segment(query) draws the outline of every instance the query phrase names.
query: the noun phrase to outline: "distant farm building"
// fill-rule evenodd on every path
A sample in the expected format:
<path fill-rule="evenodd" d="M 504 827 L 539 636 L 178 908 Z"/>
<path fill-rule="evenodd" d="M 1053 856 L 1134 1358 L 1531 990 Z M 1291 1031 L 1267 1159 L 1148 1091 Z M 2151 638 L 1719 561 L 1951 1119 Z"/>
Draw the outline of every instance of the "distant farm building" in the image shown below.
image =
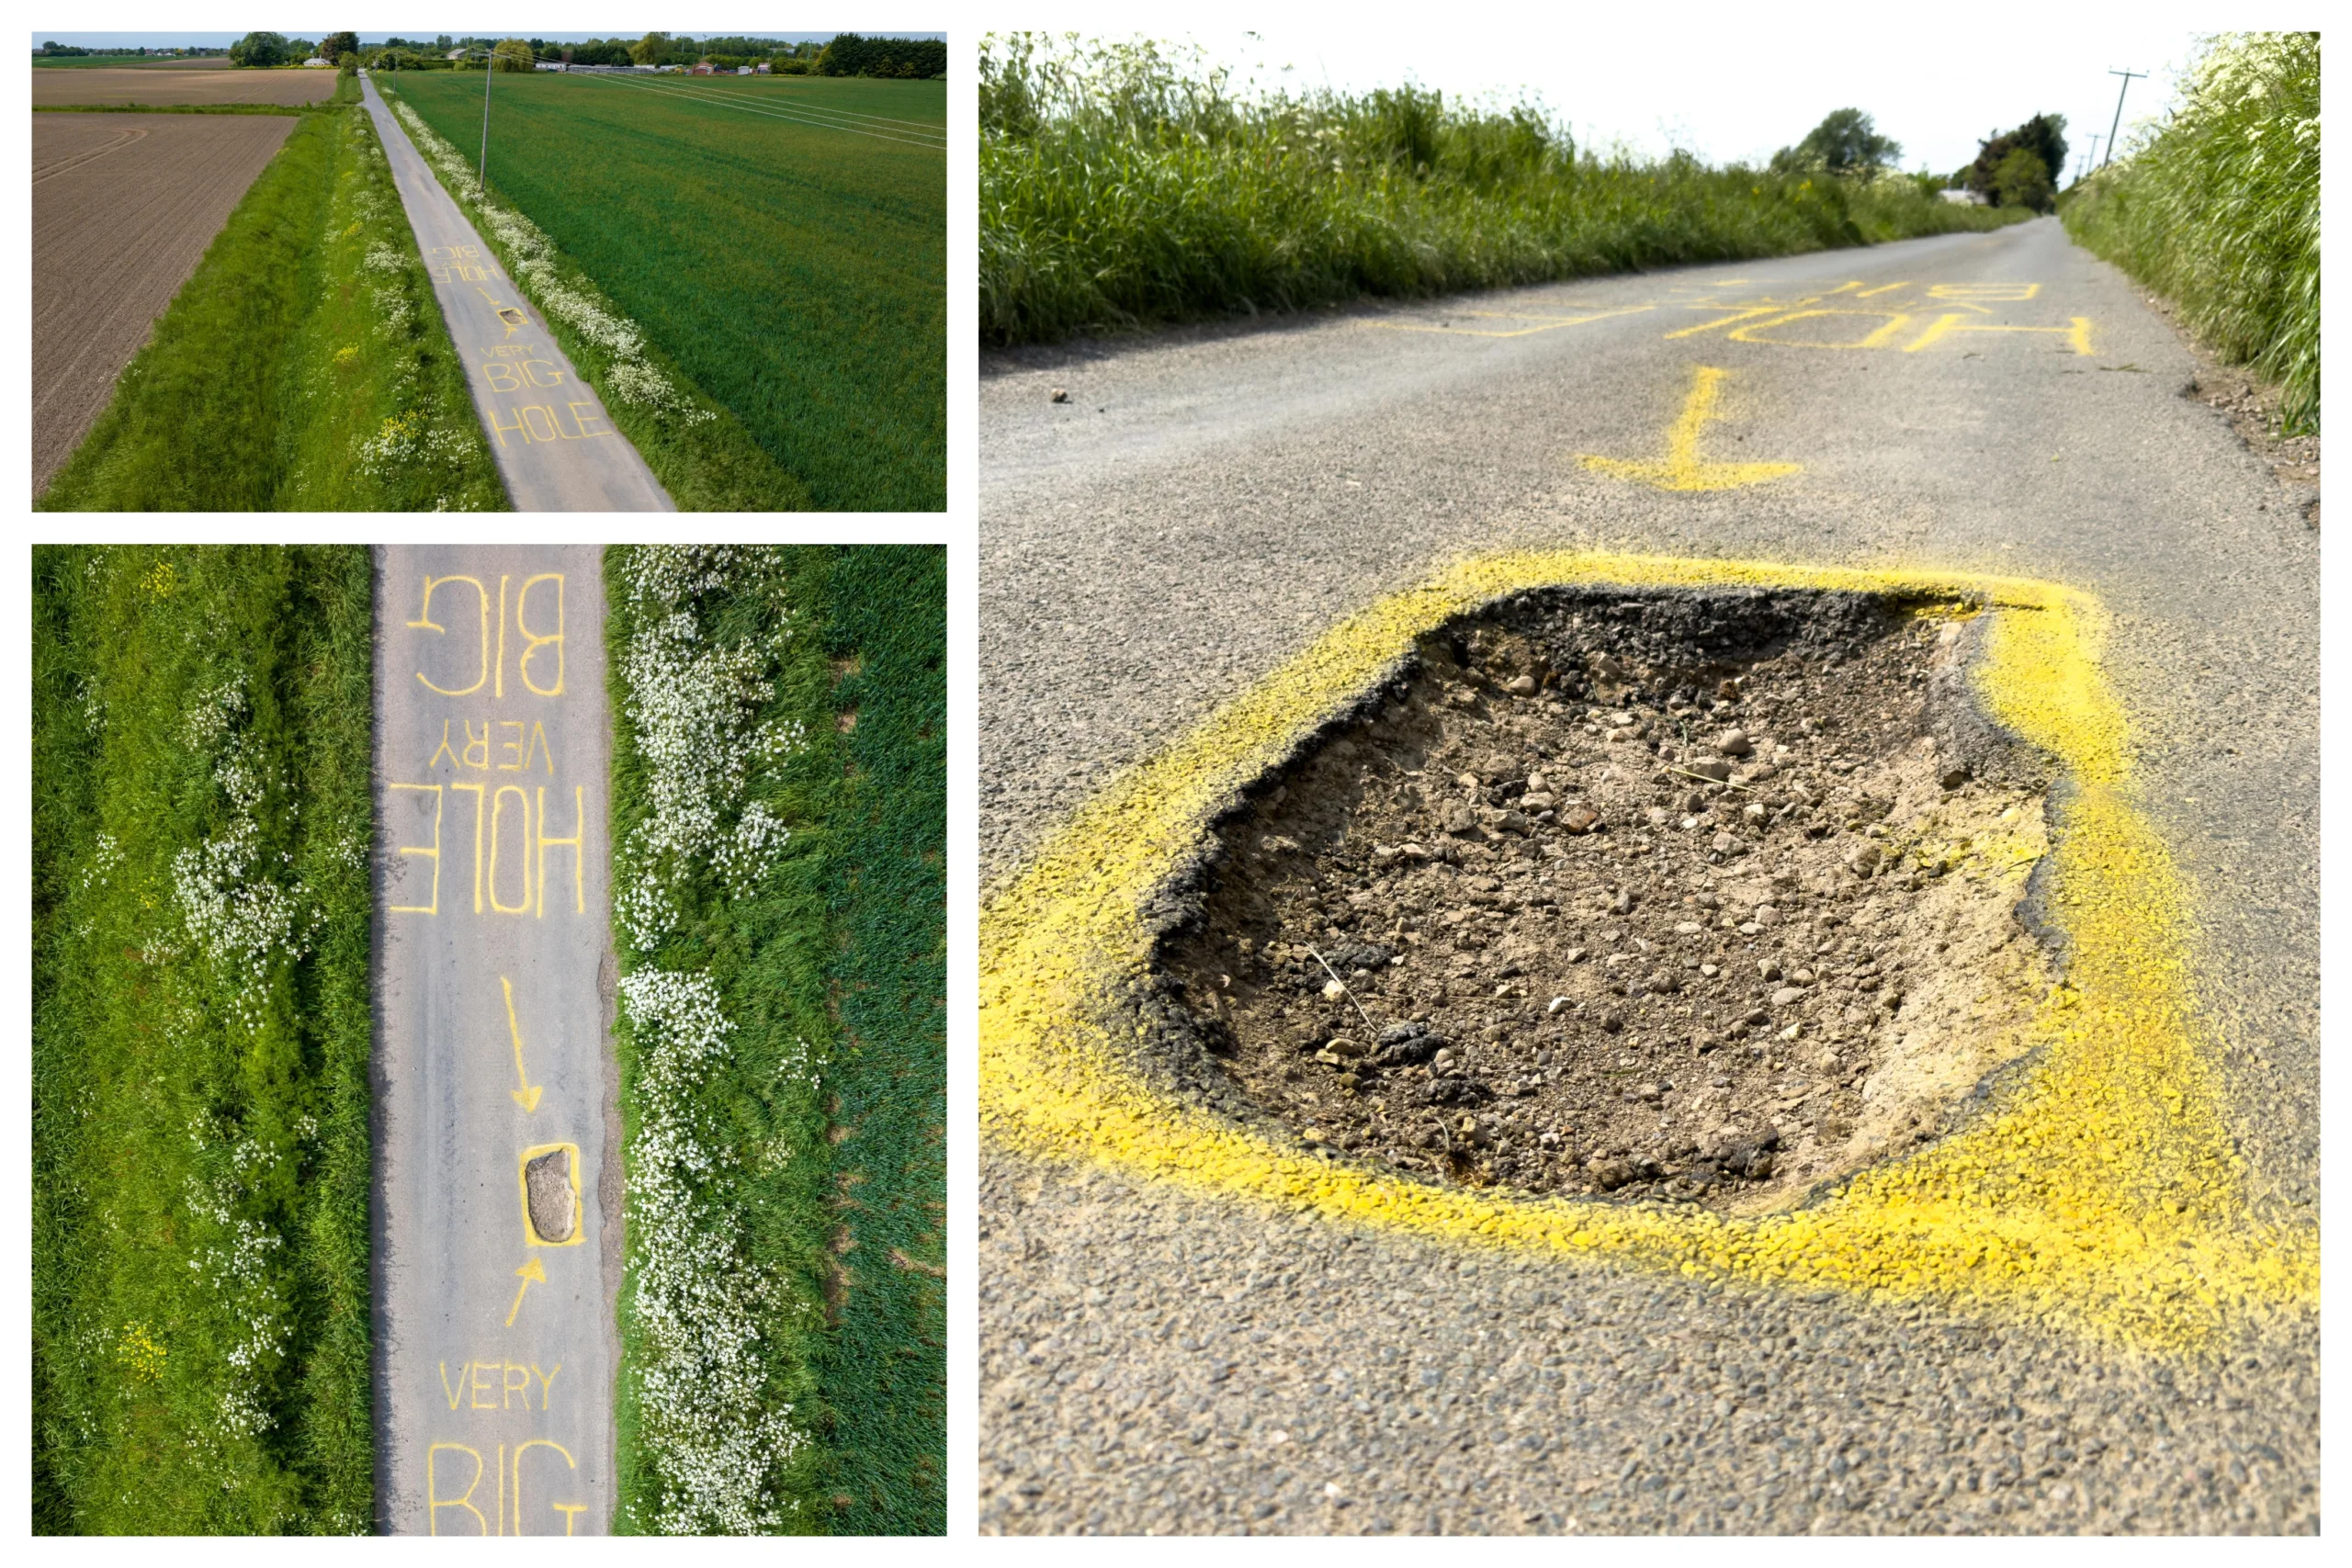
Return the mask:
<path fill-rule="evenodd" d="M 303 68 L 331 68 L 332 62 L 321 56 L 313 56 L 302 62 Z"/>

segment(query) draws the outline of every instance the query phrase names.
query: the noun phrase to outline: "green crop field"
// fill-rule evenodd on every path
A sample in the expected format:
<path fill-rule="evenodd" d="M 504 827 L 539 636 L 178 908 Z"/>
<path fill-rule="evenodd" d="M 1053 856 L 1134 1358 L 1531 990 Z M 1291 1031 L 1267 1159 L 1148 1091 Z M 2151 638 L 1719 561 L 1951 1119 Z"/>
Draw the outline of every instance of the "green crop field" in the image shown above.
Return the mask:
<path fill-rule="evenodd" d="M 944 83 L 819 78 L 621 78 L 553 73 L 499 75 L 492 85 L 489 181 L 493 200 L 517 208 L 706 397 L 730 412 L 820 509 L 937 510 L 945 502 L 946 153 Z M 481 142 L 483 82 L 480 73 L 400 73 L 377 78 L 470 159 Z"/>

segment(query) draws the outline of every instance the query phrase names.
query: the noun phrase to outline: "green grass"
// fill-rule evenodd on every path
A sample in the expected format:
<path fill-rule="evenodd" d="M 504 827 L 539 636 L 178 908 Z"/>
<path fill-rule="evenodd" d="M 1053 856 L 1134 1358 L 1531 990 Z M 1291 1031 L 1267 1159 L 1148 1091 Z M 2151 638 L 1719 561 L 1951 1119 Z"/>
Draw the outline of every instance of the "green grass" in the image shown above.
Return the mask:
<path fill-rule="evenodd" d="M 489 178 L 495 203 L 514 208 L 626 318 L 640 327 L 659 363 L 734 420 L 777 468 L 804 484 L 808 503 L 828 510 L 938 510 L 945 496 L 945 157 L 935 143 L 945 120 L 944 84 L 820 78 L 664 80 L 659 85 L 549 73 L 498 77 L 493 85 Z M 471 164 L 480 143 L 483 94 L 480 74 L 402 73 L 378 80 L 405 100 Z M 879 133 L 862 134 L 751 109 L 803 111 Z M 624 420 L 628 414 L 586 363 L 581 369 Z M 463 183 L 443 169 L 444 182 L 465 202 Z M 521 258 L 500 246 L 512 272 Z"/>
<path fill-rule="evenodd" d="M 368 1256 L 372 566 L 363 547 L 37 547 L 33 555 L 32 1527 L 45 1533 L 364 1532 L 374 1520 Z M 252 919 L 243 932 L 205 923 L 218 898 Z"/>
<path fill-rule="evenodd" d="M 607 552 L 607 639 L 614 682 L 616 886 L 661 888 L 677 913 L 641 941 L 627 907 L 616 910 L 615 939 L 624 972 L 618 1039 L 631 1219 L 621 1311 L 619 1528 L 922 1533 L 944 1530 L 944 560 L 935 548 L 613 549 Z M 719 734 L 696 728 L 695 753 L 747 758 L 741 794 L 718 802 L 716 842 L 759 803 L 790 829 L 763 872 L 734 886 L 702 852 L 654 856 L 637 846 L 662 811 L 651 761 L 664 721 L 646 710 L 675 699 L 678 711 L 733 714 Z M 632 987 L 656 974 L 704 983 L 729 1024 L 723 1047 L 687 1081 L 652 1058 L 664 1038 L 640 1022 Z M 665 1299 L 690 1315 L 701 1343 L 756 1337 L 754 1384 L 689 1409 L 649 1388 L 717 1382 L 660 1332 L 664 1258 L 674 1252 L 707 1259 Z M 760 1445 L 774 1459 L 738 1488 L 754 1498 L 734 1511 L 681 1446 L 715 1431 L 744 1431 L 763 1421 L 787 1435 Z M 750 666 L 725 679 L 667 667 L 637 685 L 630 657 L 684 612 L 697 629 L 684 657 L 716 660 L 740 646 Z M 665 1127 L 744 1156 L 698 1175 Z M 696 588 L 667 596 L 633 590 L 638 572 L 657 563 Z M 766 1300 L 728 1299 L 703 1280 L 763 1280 Z M 792 731 L 797 745 L 765 753 L 748 739 L 762 726 Z"/>
<path fill-rule="evenodd" d="M 507 502 L 379 144 L 366 115 L 347 107 L 304 116 L 249 189 L 121 378 L 108 407 L 36 504 L 40 510 L 499 510 Z M 346 80 L 336 95 L 346 105 L 357 84 Z"/>
<path fill-rule="evenodd" d="M 832 916 L 840 945 L 829 976 L 840 1028 L 829 1078 L 839 1140 L 834 1151 L 837 1222 L 832 1337 L 820 1359 L 820 1385 L 834 1414 L 836 1531 L 857 1534 L 945 1533 L 945 1089 L 944 551 L 932 547 L 875 547 L 839 551 L 831 575 L 829 649 L 838 678 L 832 704 L 854 722 L 840 738 L 843 779 L 831 849 Z"/>
<path fill-rule="evenodd" d="M 2282 423 L 2290 434 L 2317 430 L 2320 417 L 2320 44 L 2317 33 L 2229 34 L 2211 39 L 2189 74 L 2180 106 L 2151 138 L 2075 188 L 2060 203 L 2061 217 L 2072 238 L 2177 304 L 2189 327 L 2226 357 L 2280 387 Z"/>
<path fill-rule="evenodd" d="M 1917 179 L 1894 175 L 1871 182 L 1706 166 L 1682 153 L 1655 162 L 1578 150 L 1540 106 L 1474 109 L 1419 88 L 1240 99 L 1227 93 L 1224 74 L 1140 44 L 1057 47 L 1018 34 L 984 39 L 980 73 L 980 320 L 983 341 L 1004 345 L 1238 312 L 1298 309 L 1370 295 L 1424 296 L 1683 264 L 1776 255 L 2001 225 L 2030 215 L 1946 204 Z"/>

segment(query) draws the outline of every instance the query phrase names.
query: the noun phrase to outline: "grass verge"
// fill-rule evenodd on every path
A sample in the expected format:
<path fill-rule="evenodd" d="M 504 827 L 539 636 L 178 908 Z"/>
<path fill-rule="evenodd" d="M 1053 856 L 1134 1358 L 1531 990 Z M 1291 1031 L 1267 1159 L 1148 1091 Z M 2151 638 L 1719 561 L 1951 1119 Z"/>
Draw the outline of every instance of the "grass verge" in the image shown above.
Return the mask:
<path fill-rule="evenodd" d="M 1478 110 L 1420 88 L 1238 98 L 1227 93 L 1225 73 L 1166 57 L 1154 46 L 1086 44 L 1061 51 L 1031 34 L 985 39 L 980 69 L 980 314 L 983 341 L 1006 345 L 1240 311 L 1294 310 L 1369 295 L 1425 296 L 1684 264 L 1776 255 L 2003 225 L 2030 214 L 1951 205 L 1909 175 L 1862 180 L 1704 166 L 1685 153 L 1653 162 L 1581 152 L 1539 106 Z"/>
<path fill-rule="evenodd" d="M 2247 364 L 2255 374 L 2279 386 L 2285 434 L 2315 433 L 2320 417 L 2320 40 L 2317 33 L 2239 33 L 2213 38 L 2188 73 L 2178 109 L 2129 156 L 2090 176 L 2060 200 L 2060 216 L 2072 238 L 2177 304 L 2188 326 L 2227 361 Z"/>
<path fill-rule="evenodd" d="M 615 694 L 615 941 L 622 969 L 618 1032 L 629 1215 L 621 1312 L 619 1529 L 645 1532 L 944 1531 L 944 562 L 937 549 L 647 547 L 607 551 L 607 637 Z"/>
<path fill-rule="evenodd" d="M 834 1530 L 856 1535 L 945 1533 L 945 1206 L 944 551 L 933 547 L 874 547 L 840 550 L 831 570 L 828 645 L 837 681 L 832 696 L 842 779 L 829 880 L 838 943 L 829 975 L 839 1029 L 829 1072 L 834 1145 L 833 1332 L 821 1359 L 819 1382 L 834 1414 Z"/>
<path fill-rule="evenodd" d="M 398 89 L 379 77 L 377 85 L 439 181 L 543 317 L 574 368 L 600 394 L 617 429 L 634 445 L 676 505 L 683 510 L 797 511 L 813 505 L 806 485 L 765 451 L 740 419 L 695 385 L 679 366 L 648 340 L 647 334 L 533 223 L 514 208 L 486 196 L 472 164 L 422 118 Z"/>
<path fill-rule="evenodd" d="M 44 1533 L 363 1533 L 374 1521 L 369 1282 L 369 895 L 372 575 L 364 547 L 36 547 L 33 559 L 33 1528 Z"/>
<path fill-rule="evenodd" d="M 121 378 L 108 407 L 36 504 L 40 510 L 504 510 L 505 495 L 372 125 L 345 97 L 356 85 L 344 82 L 335 112 L 306 113 L 245 195 Z"/>
<path fill-rule="evenodd" d="M 614 728 L 615 945 L 622 971 L 616 1030 L 628 1208 L 616 1405 L 620 1453 L 616 1529 L 628 1533 L 811 1533 L 827 1528 L 825 1413 L 814 1376 L 827 1325 L 824 1296 L 831 1169 L 823 1085 L 830 1043 L 827 832 L 842 787 L 828 720 L 829 675 L 821 634 L 829 556 L 815 548 L 616 547 L 606 552 L 607 636 Z"/>

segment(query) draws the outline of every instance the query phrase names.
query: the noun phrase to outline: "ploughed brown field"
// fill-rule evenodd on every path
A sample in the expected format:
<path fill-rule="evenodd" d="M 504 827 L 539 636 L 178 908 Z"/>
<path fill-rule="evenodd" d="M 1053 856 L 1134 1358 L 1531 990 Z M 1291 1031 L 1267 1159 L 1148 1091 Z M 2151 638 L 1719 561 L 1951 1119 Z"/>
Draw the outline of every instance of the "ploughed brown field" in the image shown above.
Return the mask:
<path fill-rule="evenodd" d="M 331 96 L 337 78 L 333 70 L 207 70 L 163 71 L 140 67 L 122 68 L 32 70 L 32 102 L 35 106 L 102 104 L 182 105 L 249 103 L 299 106 Z"/>
<path fill-rule="evenodd" d="M 32 335 L 32 487 L 37 497 L 104 409 L 119 377 L 251 184 L 299 121 L 292 116 L 47 114 L 33 114 Z"/>

